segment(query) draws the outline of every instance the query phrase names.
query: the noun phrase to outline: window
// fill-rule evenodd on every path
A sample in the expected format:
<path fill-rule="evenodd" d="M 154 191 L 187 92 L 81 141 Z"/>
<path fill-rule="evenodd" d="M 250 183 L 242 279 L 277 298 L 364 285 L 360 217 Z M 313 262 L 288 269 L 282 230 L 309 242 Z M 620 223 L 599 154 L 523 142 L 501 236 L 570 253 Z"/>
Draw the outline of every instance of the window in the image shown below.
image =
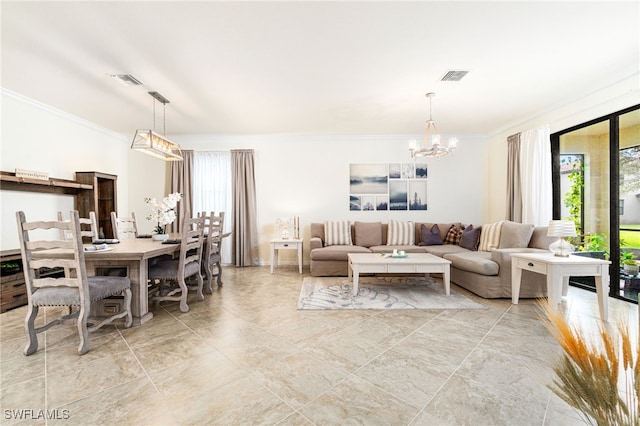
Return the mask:
<path fill-rule="evenodd" d="M 231 172 L 231 152 L 196 152 L 194 153 L 193 176 L 193 204 L 194 212 L 225 212 L 224 232 L 232 232 L 232 195 Z M 222 264 L 231 264 L 231 238 L 224 238 L 222 245 Z"/>

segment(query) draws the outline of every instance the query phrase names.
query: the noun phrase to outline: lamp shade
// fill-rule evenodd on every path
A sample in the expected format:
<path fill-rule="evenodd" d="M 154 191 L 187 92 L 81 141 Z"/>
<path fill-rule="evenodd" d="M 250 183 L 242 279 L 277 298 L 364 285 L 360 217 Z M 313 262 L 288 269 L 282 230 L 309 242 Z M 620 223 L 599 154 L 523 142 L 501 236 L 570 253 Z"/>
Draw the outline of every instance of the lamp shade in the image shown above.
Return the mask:
<path fill-rule="evenodd" d="M 570 255 L 574 248 L 569 242 L 564 239 L 566 237 L 575 237 L 577 234 L 574 222 L 569 220 L 551 220 L 549 223 L 547 235 L 551 237 L 558 237 L 560 238 L 549 246 L 549 250 L 554 253 L 555 256 L 566 257 Z"/>
<path fill-rule="evenodd" d="M 289 239 L 290 235 L 291 227 L 293 223 L 293 219 L 291 218 L 278 218 L 276 221 L 276 226 L 280 234 L 280 238 L 283 239 Z"/>
<path fill-rule="evenodd" d="M 137 130 L 134 137 L 131 147 L 132 149 L 144 152 L 158 158 L 168 161 L 182 161 L 183 159 L 180 146 L 170 141 L 163 136 L 156 133 L 151 130 L 144 130 Z"/>
<path fill-rule="evenodd" d="M 553 237 L 573 237 L 577 236 L 576 229 L 574 222 L 569 220 L 550 220 L 548 227 L 548 231 L 547 235 Z"/>

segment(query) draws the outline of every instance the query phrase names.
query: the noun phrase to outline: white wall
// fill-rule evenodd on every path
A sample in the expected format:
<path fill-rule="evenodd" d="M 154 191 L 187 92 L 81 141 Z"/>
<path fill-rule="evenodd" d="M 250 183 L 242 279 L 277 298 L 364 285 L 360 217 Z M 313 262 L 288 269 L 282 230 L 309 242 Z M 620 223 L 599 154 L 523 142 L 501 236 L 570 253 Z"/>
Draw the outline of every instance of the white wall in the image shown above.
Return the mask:
<path fill-rule="evenodd" d="M 458 136 L 460 140 L 456 153 L 439 159 L 424 160 L 428 163 L 427 197 L 428 211 L 353 212 L 349 210 L 349 165 L 353 163 L 396 163 L 411 162 L 407 145 L 410 138 L 421 139 L 421 135 L 381 136 L 342 136 L 320 137 L 262 136 L 226 136 L 192 135 L 171 137 L 183 148 L 199 151 L 227 151 L 233 149 L 255 149 L 258 208 L 257 219 L 260 236 L 260 260 L 264 265 L 270 261 L 269 240 L 275 236 L 275 220 L 280 217 L 299 216 L 304 232 L 304 260 L 308 262 L 309 223 L 340 219 L 386 222 L 390 219 L 422 221 L 459 221 L 478 224 L 484 223 L 483 212 L 486 208 L 487 138 L 472 136 Z M 282 263 L 293 262 L 293 252 L 285 251 L 281 255 Z"/>
<path fill-rule="evenodd" d="M 258 223 L 260 235 L 260 261 L 267 264 L 270 260 L 268 240 L 274 236 L 275 218 L 296 215 L 300 216 L 304 229 L 305 253 L 308 249 L 309 223 L 333 219 L 376 221 L 399 219 L 427 221 L 444 221 L 457 220 L 469 223 L 487 223 L 503 219 L 505 214 L 506 172 L 506 137 L 511 134 L 533 128 L 541 124 L 549 124 L 554 132 L 639 103 L 638 75 L 570 104 L 541 113 L 538 117 L 502 130 L 489 138 L 459 135 L 460 143 L 455 155 L 429 161 L 428 200 L 429 211 L 423 212 L 353 212 L 348 209 L 349 183 L 349 163 L 388 163 L 409 161 L 407 146 L 410 138 L 420 139 L 422 135 L 308 137 L 264 136 L 217 136 L 197 135 L 173 137 L 185 149 L 217 151 L 250 148 L 256 150 L 256 173 L 258 193 Z M 150 232 L 152 225 L 144 219 L 148 212 L 143 197 L 162 197 L 168 193 L 166 162 L 129 150 L 131 136 L 117 134 L 68 114 L 2 89 L 0 170 L 9 171 L 19 168 L 48 172 L 51 177 L 73 179 L 75 171 L 99 171 L 118 175 L 118 213 L 122 215 L 135 210 L 143 232 Z M 0 249 L 18 248 L 14 211 L 23 209 L 29 217 L 54 217 L 56 211 L 73 209 L 73 197 L 69 196 L 0 190 Z"/>
<path fill-rule="evenodd" d="M 118 214 L 124 214 L 132 208 L 144 212 L 144 203 L 136 200 L 144 193 L 154 196 L 162 196 L 165 191 L 165 162 L 130 150 L 131 139 L 61 111 L 39 103 L 7 90 L 1 89 L 1 123 L 0 170 L 12 172 L 17 168 L 47 172 L 51 177 L 74 180 L 76 171 L 96 171 L 118 175 Z M 19 247 L 15 217 L 15 211 L 24 210 L 28 219 L 54 219 L 58 211 L 68 211 L 74 208 L 74 196 L 4 190 L 0 190 L 0 250 L 15 249 Z M 134 197 L 135 202 L 130 203 L 130 197 Z"/>
<path fill-rule="evenodd" d="M 559 106 L 543 112 L 537 117 L 497 132 L 489 137 L 487 175 L 488 187 L 492 189 L 487 194 L 485 218 L 491 222 L 505 219 L 506 213 L 507 139 L 509 135 L 535 128 L 540 125 L 548 124 L 552 133 L 557 132 L 606 115 L 640 103 L 640 73 L 602 90 L 563 106 Z"/>

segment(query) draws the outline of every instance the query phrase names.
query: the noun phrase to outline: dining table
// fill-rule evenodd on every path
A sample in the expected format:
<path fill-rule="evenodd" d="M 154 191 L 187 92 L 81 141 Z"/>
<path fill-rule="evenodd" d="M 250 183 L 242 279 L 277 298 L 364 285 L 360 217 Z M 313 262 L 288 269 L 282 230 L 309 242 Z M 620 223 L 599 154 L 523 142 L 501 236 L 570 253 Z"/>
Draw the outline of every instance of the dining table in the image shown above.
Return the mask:
<path fill-rule="evenodd" d="M 133 238 L 119 240 L 118 244 L 108 244 L 107 249 L 92 251 L 85 251 L 85 262 L 88 275 L 106 275 L 115 274 L 129 277 L 131 284 L 132 299 L 131 306 L 134 326 L 139 326 L 153 318 L 153 313 L 149 311 L 148 294 L 148 266 L 153 260 L 163 256 L 174 256 L 180 251 L 180 244 L 168 244 L 148 238 Z M 99 306 L 91 308 L 99 312 L 112 309 L 108 306 Z M 108 299 L 101 303 L 109 304 Z"/>

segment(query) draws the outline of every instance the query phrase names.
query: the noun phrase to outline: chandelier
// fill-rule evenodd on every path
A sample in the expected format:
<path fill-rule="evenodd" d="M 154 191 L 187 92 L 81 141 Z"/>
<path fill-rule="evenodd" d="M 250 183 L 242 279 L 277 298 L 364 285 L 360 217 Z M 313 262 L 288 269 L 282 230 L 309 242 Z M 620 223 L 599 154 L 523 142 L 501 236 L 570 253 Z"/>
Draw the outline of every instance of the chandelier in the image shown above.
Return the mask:
<path fill-rule="evenodd" d="M 137 150 L 161 159 L 168 161 L 183 161 L 182 152 L 179 145 L 166 139 L 166 137 L 155 132 L 155 107 L 156 101 L 162 103 L 163 107 L 163 135 L 166 131 L 166 117 L 165 110 L 166 104 L 170 102 L 163 96 L 157 92 L 147 92 L 154 98 L 153 107 L 153 130 L 147 129 L 142 129 L 136 130 L 132 144 L 131 149 Z"/>
<path fill-rule="evenodd" d="M 426 130 L 422 146 L 419 147 L 415 139 L 410 140 L 409 144 L 409 148 L 412 158 L 421 157 L 441 157 L 454 151 L 457 146 L 457 138 L 453 137 L 449 138 L 446 146 L 441 144 L 441 138 L 436 125 L 432 117 L 432 107 L 431 103 L 435 93 L 431 92 L 426 94 L 426 96 L 429 100 L 429 118 L 426 123 L 427 123 Z"/>

